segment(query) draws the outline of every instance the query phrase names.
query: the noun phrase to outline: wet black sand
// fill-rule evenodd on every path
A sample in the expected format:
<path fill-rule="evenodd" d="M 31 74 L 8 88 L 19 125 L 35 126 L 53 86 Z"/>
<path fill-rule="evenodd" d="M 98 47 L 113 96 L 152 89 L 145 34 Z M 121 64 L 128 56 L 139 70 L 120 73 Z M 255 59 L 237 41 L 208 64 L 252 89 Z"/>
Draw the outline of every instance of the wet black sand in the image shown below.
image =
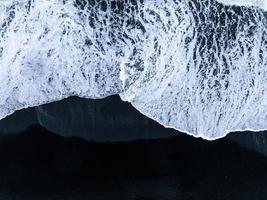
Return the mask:
<path fill-rule="evenodd" d="M 182 134 L 171 138 L 134 141 L 130 142 L 104 143 L 89 142 L 78 138 L 67 138 L 53 134 L 40 126 L 33 126 L 18 135 L 1 136 L 0 143 L 0 199 L 7 200 L 98 200 L 164 200 L 195 199 L 212 200 L 221 199 L 264 200 L 267 196 L 267 158 L 260 154 L 242 147 L 226 138 L 212 142 L 201 140 Z"/>

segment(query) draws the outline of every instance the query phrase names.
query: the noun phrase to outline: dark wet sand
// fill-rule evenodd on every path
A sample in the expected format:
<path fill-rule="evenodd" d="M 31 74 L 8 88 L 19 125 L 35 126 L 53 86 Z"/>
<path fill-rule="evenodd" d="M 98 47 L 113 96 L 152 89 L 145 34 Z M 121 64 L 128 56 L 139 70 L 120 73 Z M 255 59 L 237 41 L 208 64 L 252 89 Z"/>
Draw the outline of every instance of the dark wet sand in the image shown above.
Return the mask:
<path fill-rule="evenodd" d="M 181 199 L 196 200 L 236 199 L 247 200 L 265 200 L 267 195 L 267 158 L 262 155 L 246 149 L 231 141 L 227 138 L 212 142 L 202 140 L 183 135 L 167 139 L 148 140 L 114 143 L 98 143 L 90 142 L 77 138 L 65 138 L 51 133 L 39 126 L 33 126 L 21 134 L 13 136 L 0 137 L 0 200 L 114 200 L 177 200 Z"/>

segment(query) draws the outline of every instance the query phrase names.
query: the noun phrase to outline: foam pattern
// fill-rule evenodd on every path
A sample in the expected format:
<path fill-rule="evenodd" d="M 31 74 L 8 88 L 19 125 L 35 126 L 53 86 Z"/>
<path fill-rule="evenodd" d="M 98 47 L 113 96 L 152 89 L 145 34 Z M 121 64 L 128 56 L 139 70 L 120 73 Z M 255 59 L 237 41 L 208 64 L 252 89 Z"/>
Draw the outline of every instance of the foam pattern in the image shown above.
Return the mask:
<path fill-rule="evenodd" d="M 267 100 L 266 96 L 267 86 L 267 14 L 264 9 L 265 1 L 237 1 L 191 0 L 99 0 L 35 0 L 14 1 L 0 1 L 0 119 L 19 109 L 59 100 L 72 95 L 87 98 L 103 98 L 110 95 L 119 94 L 123 100 L 128 101 L 142 113 L 164 125 L 187 133 L 194 136 L 212 140 L 225 136 L 229 131 L 246 130 L 260 130 L 267 129 Z"/>
<path fill-rule="evenodd" d="M 130 19 L 118 6 L 127 6 L 119 3 L 111 5 L 104 1 L 97 3 L 93 1 L 43 0 L 36 1 L 31 0 L 27 1 L 7 1 L 0 5 L 0 11 L 1 15 L 0 20 L 0 79 L 1 83 L 0 94 L 0 116 L 1 118 L 19 109 L 62 99 L 69 96 L 77 96 L 89 98 L 101 98 L 110 95 L 119 93 L 122 89 L 122 82 L 119 78 L 119 67 L 126 53 L 130 56 L 132 47 L 130 45 L 132 39 L 127 37 L 123 24 Z"/>

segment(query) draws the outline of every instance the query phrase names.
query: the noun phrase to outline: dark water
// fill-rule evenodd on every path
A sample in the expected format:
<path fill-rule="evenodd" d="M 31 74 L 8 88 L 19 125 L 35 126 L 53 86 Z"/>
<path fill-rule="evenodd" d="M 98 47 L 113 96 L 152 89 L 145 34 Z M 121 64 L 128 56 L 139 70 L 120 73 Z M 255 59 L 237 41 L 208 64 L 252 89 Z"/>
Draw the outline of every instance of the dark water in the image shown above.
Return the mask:
<path fill-rule="evenodd" d="M 7 118 L 0 121 L 0 200 L 114 200 L 181 200 L 186 199 L 191 200 L 214 200 L 218 199 L 265 200 L 267 196 L 267 165 L 266 136 L 265 132 L 257 133 L 250 132 L 229 134 L 226 138 L 211 142 L 191 137 L 173 130 L 165 128 L 142 115 L 129 104 L 121 101 L 117 95 L 101 100 L 86 100 L 73 97 L 62 101 L 34 108 L 19 111 Z"/>
<path fill-rule="evenodd" d="M 109 141 L 123 141 L 139 139 L 160 138 L 178 134 L 176 131 L 166 129 L 154 121 L 148 118 L 140 113 L 128 103 L 121 101 L 118 95 L 96 100 L 88 99 L 84 99 L 73 97 L 57 102 L 52 103 L 45 105 L 27 109 L 15 112 L 14 114 L 0 121 L 0 133 L 5 134 L 13 134 L 24 130 L 32 124 L 39 124 L 51 131 L 64 136 L 75 136 L 83 138 L 90 141 L 98 141 L 102 142 Z"/>
<path fill-rule="evenodd" d="M 179 135 L 180 133 L 172 129 L 167 129 L 150 119 L 140 113 L 128 103 L 122 102 L 118 96 L 111 96 L 107 98 L 96 100 L 84 99 L 73 97 L 57 102 L 45 105 L 27 109 L 15 112 L 14 114 L 0 121 L 0 134 L 5 135 L 16 134 L 24 130 L 33 124 L 39 124 L 51 131 L 57 134 L 68 137 L 73 136 L 82 138 L 91 141 L 105 142 L 109 141 L 113 142 L 138 140 L 143 139 L 153 139 L 170 137 Z M 229 134 L 228 138 L 238 143 L 247 148 L 252 149 L 267 156 L 267 133 L 263 131 L 258 133 L 249 132 Z"/>
<path fill-rule="evenodd" d="M 228 137 L 214 142 L 208 142 L 200 139 L 196 139 L 182 134 L 168 139 L 158 139 L 111 143 L 102 143 L 90 142 L 77 138 L 67 138 L 53 134 L 40 126 L 34 126 L 17 135 L 2 137 L 0 141 L 0 199 L 7 200 L 75 200 L 79 199 L 90 200 L 116 200 L 120 199 L 131 200 L 167 200 L 192 199 L 214 200 L 218 199 L 265 200 L 267 195 L 267 157 L 245 148 L 231 141 Z"/>

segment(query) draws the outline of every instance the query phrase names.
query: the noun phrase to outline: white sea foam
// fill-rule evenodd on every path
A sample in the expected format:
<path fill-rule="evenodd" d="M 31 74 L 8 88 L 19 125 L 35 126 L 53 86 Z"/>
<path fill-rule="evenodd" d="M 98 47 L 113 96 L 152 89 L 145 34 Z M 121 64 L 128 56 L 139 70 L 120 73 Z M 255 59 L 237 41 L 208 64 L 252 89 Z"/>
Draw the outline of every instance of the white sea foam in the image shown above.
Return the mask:
<path fill-rule="evenodd" d="M 230 5 L 243 6 L 253 6 L 261 8 L 265 10 L 266 12 L 267 10 L 267 0 L 217 0 L 217 1 L 226 5 Z"/>
<path fill-rule="evenodd" d="M 0 118 L 3 118 L 16 110 L 62 99 L 69 96 L 78 96 L 88 98 L 100 98 L 119 93 L 122 99 L 130 102 L 142 113 L 164 125 L 196 136 L 211 139 L 222 137 L 230 131 L 250 129 L 254 130 L 267 129 L 267 73 L 267 30 L 266 14 L 263 10 L 264 1 L 258 4 L 248 2 L 241 7 L 235 6 L 225 6 L 229 1 L 222 4 L 212 0 L 156 0 L 106 1 L 68 0 L 10 1 L 0 2 Z M 232 1 L 237 5 L 242 1 Z"/>

